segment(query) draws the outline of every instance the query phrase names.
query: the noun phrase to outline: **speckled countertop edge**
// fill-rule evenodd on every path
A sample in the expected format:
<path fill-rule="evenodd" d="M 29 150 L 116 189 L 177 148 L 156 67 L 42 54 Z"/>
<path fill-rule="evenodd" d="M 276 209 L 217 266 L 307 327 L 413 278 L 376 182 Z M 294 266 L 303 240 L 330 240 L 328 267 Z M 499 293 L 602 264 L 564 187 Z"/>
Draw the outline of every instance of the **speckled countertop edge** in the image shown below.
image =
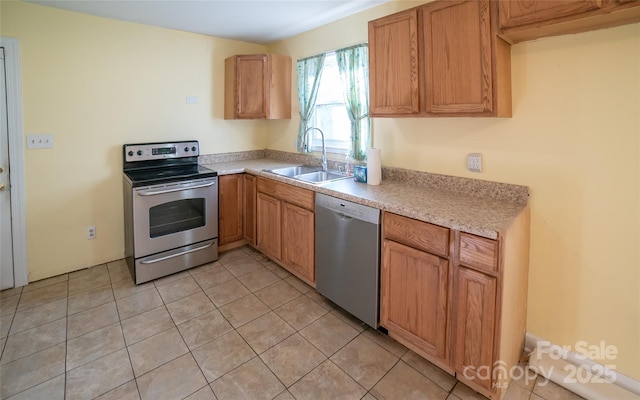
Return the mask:
<path fill-rule="evenodd" d="M 226 175 L 246 172 L 314 191 L 412 218 L 492 239 L 497 239 L 511 224 L 516 217 L 527 206 L 525 202 L 478 197 L 462 193 L 418 185 L 414 182 L 385 180 L 378 187 L 356 182 L 352 179 L 346 179 L 319 186 L 271 173 L 264 170 L 297 165 L 302 163 L 268 158 L 243 160 L 220 162 L 201 162 L 202 165 L 217 171 L 219 175 Z"/>

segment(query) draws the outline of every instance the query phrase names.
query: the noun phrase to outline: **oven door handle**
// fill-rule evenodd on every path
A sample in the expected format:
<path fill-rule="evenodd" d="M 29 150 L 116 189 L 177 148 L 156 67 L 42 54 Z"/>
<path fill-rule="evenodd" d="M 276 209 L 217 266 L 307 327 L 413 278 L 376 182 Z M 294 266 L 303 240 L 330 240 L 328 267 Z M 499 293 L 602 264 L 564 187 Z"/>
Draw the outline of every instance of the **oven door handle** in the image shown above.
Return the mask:
<path fill-rule="evenodd" d="M 211 241 L 210 243 L 196 248 L 183 251 L 178 253 L 165 256 L 150 260 L 145 260 L 139 262 L 142 264 L 151 264 L 163 261 L 169 259 L 177 257 L 190 253 L 205 249 L 211 247 L 215 242 L 216 241 Z"/>
<path fill-rule="evenodd" d="M 177 187 L 175 188 L 162 190 L 146 192 L 138 192 L 136 193 L 140 196 L 149 196 L 168 193 L 180 191 L 196 189 L 209 187 L 214 185 L 216 181 L 213 181 L 208 183 L 185 187 Z"/>

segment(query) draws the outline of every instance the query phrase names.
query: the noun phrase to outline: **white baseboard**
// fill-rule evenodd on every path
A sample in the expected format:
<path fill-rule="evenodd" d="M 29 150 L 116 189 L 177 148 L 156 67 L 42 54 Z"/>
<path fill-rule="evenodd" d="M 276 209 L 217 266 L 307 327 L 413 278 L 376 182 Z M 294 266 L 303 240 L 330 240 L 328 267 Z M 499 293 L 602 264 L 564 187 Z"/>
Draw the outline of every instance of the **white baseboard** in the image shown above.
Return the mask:
<path fill-rule="evenodd" d="M 640 400 L 640 382 L 604 365 L 587 358 L 582 355 L 537 337 L 527 332 L 525 344 L 526 351 L 530 353 L 529 367 L 534 370 L 540 375 L 589 400 Z"/>

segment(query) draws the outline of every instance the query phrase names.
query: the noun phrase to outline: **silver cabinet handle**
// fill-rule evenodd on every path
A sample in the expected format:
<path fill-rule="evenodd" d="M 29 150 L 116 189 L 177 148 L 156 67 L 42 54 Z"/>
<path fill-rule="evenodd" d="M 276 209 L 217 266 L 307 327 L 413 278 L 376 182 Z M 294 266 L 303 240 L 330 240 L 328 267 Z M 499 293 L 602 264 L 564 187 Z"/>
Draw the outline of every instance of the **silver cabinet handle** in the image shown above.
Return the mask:
<path fill-rule="evenodd" d="M 170 189 L 161 190 L 149 192 L 138 192 L 136 193 L 140 196 L 149 196 L 161 194 L 174 192 L 195 189 L 209 187 L 214 185 L 215 181 L 204 184 L 197 185 L 186 187 L 178 187 Z"/>
<path fill-rule="evenodd" d="M 192 249 L 184 251 L 174 254 L 161 257 L 156 259 L 140 261 L 141 264 L 151 264 L 155 263 L 180 256 L 197 251 L 205 249 L 212 246 L 214 244 L 214 240 L 211 243 Z"/>

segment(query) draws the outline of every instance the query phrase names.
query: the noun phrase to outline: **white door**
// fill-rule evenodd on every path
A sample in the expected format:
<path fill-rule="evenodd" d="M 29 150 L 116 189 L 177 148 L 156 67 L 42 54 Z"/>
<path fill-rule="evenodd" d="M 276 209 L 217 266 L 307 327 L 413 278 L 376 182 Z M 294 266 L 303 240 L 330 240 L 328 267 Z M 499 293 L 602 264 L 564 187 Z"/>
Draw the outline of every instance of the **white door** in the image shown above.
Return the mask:
<path fill-rule="evenodd" d="M 10 288 L 14 287 L 14 274 L 13 251 L 11 219 L 10 181 L 9 168 L 9 150 L 7 110 L 7 101 L 6 82 L 4 48 L 0 47 L 0 100 L 0 135 L 0 271 L 0 289 Z"/>

